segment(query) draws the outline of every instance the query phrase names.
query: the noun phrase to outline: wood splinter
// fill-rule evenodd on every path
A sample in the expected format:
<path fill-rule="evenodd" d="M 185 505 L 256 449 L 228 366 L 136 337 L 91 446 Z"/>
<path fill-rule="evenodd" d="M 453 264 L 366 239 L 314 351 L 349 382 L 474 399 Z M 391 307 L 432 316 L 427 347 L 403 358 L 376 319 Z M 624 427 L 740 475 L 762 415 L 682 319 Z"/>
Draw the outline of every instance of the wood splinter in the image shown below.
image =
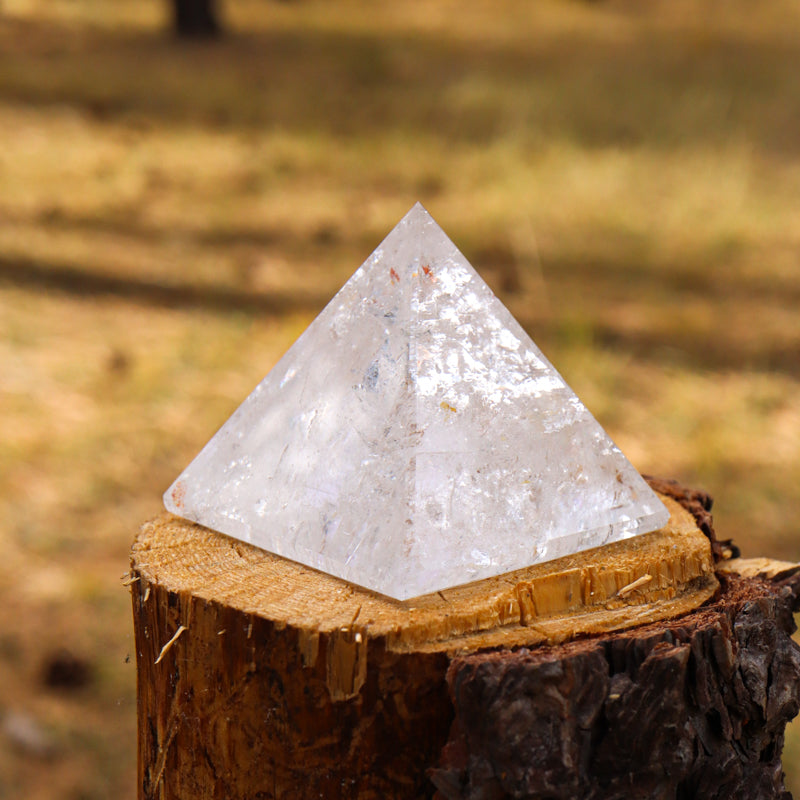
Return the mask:
<path fill-rule="evenodd" d="M 181 624 L 175 633 L 164 645 L 154 663 L 155 664 L 159 664 L 170 649 L 178 639 L 187 629 L 187 628 Z"/>

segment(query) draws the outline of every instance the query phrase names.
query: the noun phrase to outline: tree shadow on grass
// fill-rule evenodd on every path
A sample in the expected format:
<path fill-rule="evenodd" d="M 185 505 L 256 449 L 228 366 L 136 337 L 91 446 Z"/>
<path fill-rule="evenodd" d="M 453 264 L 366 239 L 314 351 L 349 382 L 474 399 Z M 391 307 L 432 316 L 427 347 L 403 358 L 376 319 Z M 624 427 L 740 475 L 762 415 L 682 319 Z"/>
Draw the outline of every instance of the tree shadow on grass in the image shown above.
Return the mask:
<path fill-rule="evenodd" d="M 167 283 L 106 273 L 90 272 L 77 265 L 46 263 L 24 258 L 11 259 L 0 257 L 0 283 L 36 291 L 58 293 L 81 299 L 105 298 L 119 300 L 149 307 L 280 316 L 300 312 L 317 313 L 331 297 L 321 292 L 294 290 L 288 291 L 253 292 L 226 286 L 200 286 L 183 283 Z"/>
<path fill-rule="evenodd" d="M 800 42 L 747 39 L 725 33 L 701 46 L 676 41 L 672 32 L 656 32 L 614 43 L 575 33 L 505 47 L 424 35 L 287 31 L 229 36 L 219 43 L 186 46 L 159 35 L 118 30 L 76 29 L 50 23 L 0 19 L 0 99 L 32 107 L 69 106 L 98 119 L 128 117 L 144 125 L 235 129 L 254 134 L 275 128 L 322 138 L 400 136 L 441 140 L 446 145 L 480 146 L 506 136 L 531 144 L 564 141 L 587 149 L 636 146 L 654 148 L 716 147 L 745 140 L 768 155 L 791 156 L 800 152 L 800 86 L 794 78 Z M 209 288 L 160 284 L 107 273 L 90 275 L 73 265 L 6 260 L 0 263 L 0 281 L 84 297 L 111 296 L 149 305 L 269 314 L 320 309 L 328 297 L 293 292 L 255 294 L 235 287 Z M 728 282 L 704 263 L 666 270 L 646 269 L 617 255 L 613 261 L 598 263 L 551 257 L 546 268 L 556 280 L 581 278 L 604 298 L 611 284 L 689 298 L 711 293 L 740 295 L 742 307 L 755 298 L 781 307 L 798 299 L 796 285 L 774 285 L 758 280 Z M 754 353 L 741 353 L 721 336 L 716 343 L 693 342 L 688 338 L 665 343 L 661 332 L 628 331 L 598 319 L 592 325 L 595 343 L 643 357 L 676 344 L 694 366 L 717 370 L 744 364 L 800 376 L 800 359 L 794 347 L 765 340 Z M 202 246 L 291 246 L 281 232 L 229 229 L 188 232 Z M 139 239 L 164 235 L 129 219 L 102 218 L 51 220 L 48 224 L 84 230 L 109 230 Z M 468 252 L 479 267 L 489 260 Z M 354 247 L 351 239 L 336 245 Z"/>
<path fill-rule="evenodd" d="M 613 42 L 576 33 L 504 46 L 390 32 L 363 33 L 312 30 L 230 35 L 220 42 L 186 45 L 156 34 L 121 30 L 77 29 L 52 23 L 0 19 L 0 99 L 33 105 L 68 105 L 100 118 L 130 114 L 161 124 L 266 129 L 331 136 L 420 135 L 439 137 L 449 143 L 480 144 L 509 135 L 533 142 L 566 140 L 584 147 L 633 146 L 672 148 L 745 140 L 766 152 L 800 153 L 800 85 L 793 79 L 800 59 L 800 41 L 742 38 L 726 32 L 699 45 L 677 40 L 673 31 L 644 30 L 641 36 Z"/>
<path fill-rule="evenodd" d="M 109 299 L 154 308 L 179 309 L 278 317 L 294 313 L 317 314 L 331 298 L 333 292 L 292 290 L 252 291 L 232 286 L 200 286 L 183 283 L 168 283 L 116 275 L 112 272 L 89 272 L 77 265 L 49 263 L 20 258 L 12 259 L 0 257 L 0 286 L 9 285 L 33 291 L 62 294 L 81 300 Z M 594 346 L 611 349 L 643 361 L 661 362 L 677 359 L 681 366 L 704 371 L 721 371 L 746 367 L 753 370 L 777 372 L 800 379 L 800 354 L 796 345 L 772 341 L 766 337 L 759 338 L 755 346 L 745 347 L 721 336 L 699 342 L 696 333 L 689 329 L 665 334 L 664 330 L 629 330 L 606 317 L 585 320 Z M 560 339 L 562 322 L 558 319 L 529 318 L 522 314 L 518 319 L 543 347 Z M 688 283 L 684 288 L 690 293 L 697 289 Z M 562 268 L 569 269 L 569 263 L 565 261 Z"/>

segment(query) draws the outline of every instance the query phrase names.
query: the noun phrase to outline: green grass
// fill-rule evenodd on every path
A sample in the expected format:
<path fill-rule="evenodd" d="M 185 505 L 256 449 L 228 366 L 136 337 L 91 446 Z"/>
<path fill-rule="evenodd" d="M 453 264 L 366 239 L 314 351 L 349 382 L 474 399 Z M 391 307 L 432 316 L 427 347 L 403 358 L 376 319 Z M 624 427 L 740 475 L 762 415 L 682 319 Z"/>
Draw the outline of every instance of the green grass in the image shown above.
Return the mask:
<path fill-rule="evenodd" d="M 800 11 L 787 0 L 725 4 L 604 2 L 410 0 L 404 3 L 232 0 L 225 5 L 230 34 L 219 43 L 183 46 L 163 33 L 164 9 L 154 0 L 6 0 L 0 27 L 0 528 L 7 568 L 0 575 L 0 710 L 30 713 L 54 734 L 59 747 L 44 771 L 34 758 L 0 750 L 0 793 L 48 799 L 57 784 L 63 797 L 135 796 L 134 670 L 127 596 L 119 581 L 137 525 L 160 509 L 160 493 L 413 202 L 422 200 L 531 333 L 638 468 L 709 490 L 717 499 L 716 525 L 748 554 L 800 560 L 797 520 L 800 475 L 800 127 Z M 95 686 L 67 696 L 41 688 L 41 665 L 49 652 L 64 644 L 96 665 Z M 786 764 L 795 791 L 800 790 L 799 733 L 790 728 Z"/>

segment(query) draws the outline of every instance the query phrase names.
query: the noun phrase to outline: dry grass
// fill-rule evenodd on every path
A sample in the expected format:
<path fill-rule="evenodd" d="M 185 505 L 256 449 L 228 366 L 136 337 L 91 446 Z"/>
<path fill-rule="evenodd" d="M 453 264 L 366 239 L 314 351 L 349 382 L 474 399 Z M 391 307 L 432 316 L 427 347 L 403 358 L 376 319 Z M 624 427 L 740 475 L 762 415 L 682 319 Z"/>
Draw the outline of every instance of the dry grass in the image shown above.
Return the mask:
<path fill-rule="evenodd" d="M 706 488 L 717 497 L 717 526 L 750 553 L 800 560 L 796 518 L 800 481 L 800 87 L 800 11 L 786 0 L 771 0 L 754 11 L 750 3 L 582 3 L 472 0 L 398 3 L 232 0 L 226 6 L 231 36 L 207 47 L 178 45 L 160 32 L 164 9 L 153 0 L 5 0 L 0 35 L 0 526 L 6 568 L 0 575 L 0 708 L 36 719 L 53 746 L 47 758 L 0 747 L 0 796 L 85 798 L 134 797 L 134 672 L 127 593 L 118 581 L 136 525 L 159 510 L 159 494 L 312 318 L 318 309 L 415 199 L 422 200 L 513 310 L 638 467 Z M 49 653 L 63 647 L 84 656 L 94 668 L 91 686 L 68 694 L 41 687 L 41 668 Z M 792 733 L 787 751 L 790 778 L 800 790 L 800 734 Z"/>

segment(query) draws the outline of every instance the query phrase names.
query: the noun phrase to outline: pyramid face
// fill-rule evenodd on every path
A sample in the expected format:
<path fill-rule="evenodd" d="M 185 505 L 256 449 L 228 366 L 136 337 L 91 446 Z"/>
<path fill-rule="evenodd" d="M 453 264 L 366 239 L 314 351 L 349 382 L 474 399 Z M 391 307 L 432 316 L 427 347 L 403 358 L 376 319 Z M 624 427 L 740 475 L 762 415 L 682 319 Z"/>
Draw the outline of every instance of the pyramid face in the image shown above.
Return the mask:
<path fill-rule="evenodd" d="M 520 326 L 422 206 L 413 207 L 167 491 L 164 504 L 173 513 L 288 558 L 400 600 L 492 576 L 661 528 L 670 514 Z"/>

